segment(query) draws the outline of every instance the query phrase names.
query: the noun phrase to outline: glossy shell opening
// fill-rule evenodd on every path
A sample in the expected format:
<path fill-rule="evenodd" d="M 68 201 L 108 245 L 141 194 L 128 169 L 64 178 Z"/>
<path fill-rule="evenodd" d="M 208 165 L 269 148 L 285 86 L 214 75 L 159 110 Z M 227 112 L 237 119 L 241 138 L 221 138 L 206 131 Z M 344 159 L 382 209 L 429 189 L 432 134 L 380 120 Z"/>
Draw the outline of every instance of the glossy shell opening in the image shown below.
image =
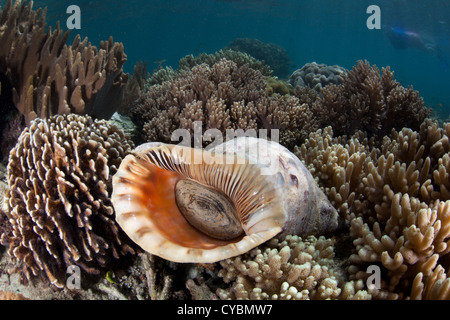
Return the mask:
<path fill-rule="evenodd" d="M 136 156 L 130 155 L 125 158 L 113 179 L 113 190 L 112 199 L 116 212 L 116 220 L 125 232 L 146 251 L 175 262 L 196 262 L 211 263 L 244 253 L 273 237 L 281 231 L 285 220 L 285 213 L 276 189 L 267 177 L 260 174 L 258 166 L 250 164 L 243 159 L 235 159 L 231 164 L 220 162 L 209 151 L 201 151 L 203 159 L 200 163 L 195 159 L 192 149 L 178 146 L 155 144 L 148 144 L 145 148 L 141 146 L 136 151 Z M 197 230 L 189 224 L 179 210 L 176 204 L 174 189 L 177 181 L 185 178 L 192 179 L 220 190 L 232 200 L 237 208 L 245 235 L 229 241 L 215 239 Z"/>

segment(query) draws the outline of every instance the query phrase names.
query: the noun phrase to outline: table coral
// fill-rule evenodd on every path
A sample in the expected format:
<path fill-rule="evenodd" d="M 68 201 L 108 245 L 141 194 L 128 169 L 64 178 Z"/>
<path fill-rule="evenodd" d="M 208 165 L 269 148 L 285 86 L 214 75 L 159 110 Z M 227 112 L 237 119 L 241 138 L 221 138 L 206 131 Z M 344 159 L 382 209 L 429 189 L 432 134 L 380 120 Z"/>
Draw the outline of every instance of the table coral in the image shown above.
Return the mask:
<path fill-rule="evenodd" d="M 87 273 L 97 273 L 112 260 L 134 252 L 132 243 L 115 222 L 113 206 L 110 200 L 111 188 L 111 178 L 122 160 L 134 146 L 117 127 L 104 120 L 94 120 L 88 116 L 73 115 L 55 116 L 45 119 L 35 119 L 22 133 L 16 146 L 11 152 L 8 166 L 9 208 L 8 216 L 12 231 L 3 236 L 2 242 L 9 244 L 9 253 L 13 261 L 23 265 L 22 271 L 27 280 L 39 275 L 57 287 L 64 287 L 67 268 L 72 265 L 78 266 Z"/>
<path fill-rule="evenodd" d="M 400 131 L 394 131 L 379 144 L 360 132 L 350 137 L 333 137 L 333 132 L 330 127 L 311 134 L 306 143 L 297 149 L 297 154 L 305 163 L 322 186 L 333 204 L 348 221 L 350 225 L 350 234 L 354 239 L 355 252 L 349 258 L 352 265 L 348 269 L 351 279 L 364 280 L 369 276 L 366 272 L 367 265 L 374 264 L 384 268 L 381 287 L 371 292 L 372 296 L 378 298 L 401 298 L 436 297 L 441 293 L 443 298 L 448 294 L 445 287 L 450 280 L 444 275 L 449 271 L 450 211 L 450 200 L 448 190 L 448 160 L 450 153 L 450 144 L 448 139 L 450 132 L 450 123 L 440 128 L 435 122 L 424 121 L 418 132 L 405 128 Z"/>

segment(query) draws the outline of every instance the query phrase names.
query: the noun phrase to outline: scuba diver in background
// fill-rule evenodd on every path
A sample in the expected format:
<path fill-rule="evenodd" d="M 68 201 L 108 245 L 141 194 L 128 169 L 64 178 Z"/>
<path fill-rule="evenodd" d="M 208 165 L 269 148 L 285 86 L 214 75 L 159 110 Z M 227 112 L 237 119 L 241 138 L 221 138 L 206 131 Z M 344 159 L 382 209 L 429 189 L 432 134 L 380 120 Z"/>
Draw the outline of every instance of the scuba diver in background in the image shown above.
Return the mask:
<path fill-rule="evenodd" d="M 449 70 L 450 65 L 447 57 L 444 50 L 447 45 L 448 48 L 448 41 L 444 40 L 444 39 L 437 41 L 437 38 L 423 32 L 421 33 L 403 27 L 399 25 L 395 25 L 389 26 L 384 25 L 382 29 L 386 34 L 394 47 L 398 49 L 415 48 L 420 50 L 426 52 L 430 53 L 437 57 L 445 69 L 445 70 Z"/>

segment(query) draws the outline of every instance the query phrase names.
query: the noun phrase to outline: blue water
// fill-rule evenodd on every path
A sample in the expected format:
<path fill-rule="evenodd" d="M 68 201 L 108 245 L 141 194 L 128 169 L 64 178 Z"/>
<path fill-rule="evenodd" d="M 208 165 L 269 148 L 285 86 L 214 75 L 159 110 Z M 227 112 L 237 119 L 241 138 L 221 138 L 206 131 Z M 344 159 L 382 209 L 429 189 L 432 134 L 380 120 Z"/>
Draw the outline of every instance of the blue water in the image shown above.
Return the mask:
<path fill-rule="evenodd" d="M 166 59 L 165 66 L 177 67 L 179 59 L 188 54 L 212 53 L 222 48 L 235 38 L 255 38 L 268 43 L 274 43 L 285 48 L 293 62 L 292 71 L 308 62 L 316 62 L 352 68 L 358 59 L 365 59 L 381 68 L 389 65 L 395 73 L 395 78 L 405 86 L 412 85 L 424 99 L 427 106 L 432 107 L 443 118 L 448 118 L 450 113 L 450 71 L 446 62 L 450 60 L 450 0 L 421 1 L 417 0 L 369 0 L 248 0 L 206 0 L 94 1 L 78 0 L 64 1 L 63 0 L 34 1 L 34 8 L 48 6 L 47 23 L 53 27 L 58 19 L 66 30 L 67 7 L 73 3 L 81 8 L 81 30 L 71 30 L 71 40 L 79 32 L 82 37 L 87 36 L 92 44 L 98 45 L 101 40 L 107 40 L 111 34 L 115 41 L 123 42 L 128 59 L 124 68 L 126 72 L 132 72 L 134 64 L 140 60 L 147 61 L 149 72 L 157 67 L 155 60 Z M 408 41 L 399 42 L 386 33 L 392 27 L 408 32 L 404 34 L 418 34 L 431 49 L 426 51 Z M 369 5 L 377 5 L 381 10 L 381 30 L 367 28 L 366 21 L 370 16 L 365 12 Z M 6 1 L 0 0 L 2 6 Z"/>

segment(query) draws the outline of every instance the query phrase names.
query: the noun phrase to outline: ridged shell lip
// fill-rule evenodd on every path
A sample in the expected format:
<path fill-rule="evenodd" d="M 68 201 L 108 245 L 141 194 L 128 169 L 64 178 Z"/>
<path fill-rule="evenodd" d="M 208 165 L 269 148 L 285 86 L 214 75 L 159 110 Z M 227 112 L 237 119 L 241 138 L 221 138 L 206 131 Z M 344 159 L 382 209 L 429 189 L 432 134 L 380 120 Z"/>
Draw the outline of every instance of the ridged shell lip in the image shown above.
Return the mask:
<path fill-rule="evenodd" d="M 207 151 L 198 150 L 206 161 L 200 164 L 195 163 L 194 154 L 190 148 L 154 143 L 148 143 L 135 149 L 134 154 L 125 158 L 113 180 L 113 188 L 112 201 L 116 210 L 116 220 L 128 235 L 145 250 L 169 260 L 177 262 L 214 262 L 244 253 L 280 233 L 285 220 L 285 213 L 279 192 L 271 179 L 260 174 L 260 167 L 250 163 L 245 159 L 236 159 L 232 164 L 214 163 L 215 155 Z M 226 241 L 215 239 L 200 232 L 191 226 L 181 214 L 175 202 L 173 189 L 178 180 L 188 178 L 220 190 L 231 199 L 239 212 L 239 216 L 245 235 Z"/>

